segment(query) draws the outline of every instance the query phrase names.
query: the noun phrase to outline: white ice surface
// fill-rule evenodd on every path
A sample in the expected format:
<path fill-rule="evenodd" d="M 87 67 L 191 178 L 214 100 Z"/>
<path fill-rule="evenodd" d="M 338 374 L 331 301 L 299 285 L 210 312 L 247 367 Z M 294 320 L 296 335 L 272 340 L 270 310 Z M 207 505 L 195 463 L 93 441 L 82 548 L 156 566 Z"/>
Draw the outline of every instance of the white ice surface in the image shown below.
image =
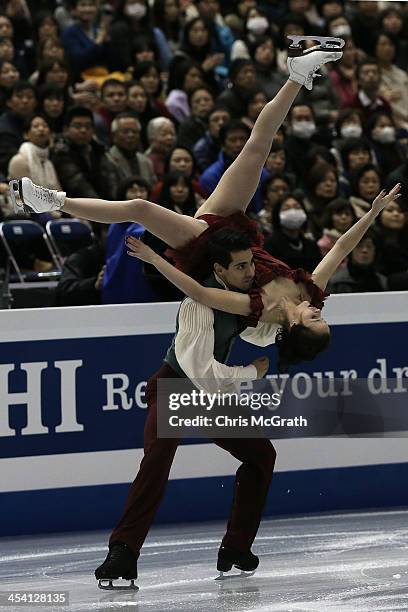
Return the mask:
<path fill-rule="evenodd" d="M 260 566 L 255 576 L 215 582 L 215 559 L 225 525 L 218 523 L 176 525 L 154 528 L 149 535 L 139 561 L 139 591 L 135 594 L 100 591 L 92 572 L 105 559 L 108 532 L 82 533 L 0 539 L 0 591 L 69 591 L 70 607 L 0 606 L 0 612 L 31 610 L 109 611 L 114 610 L 138 612 L 310 612 L 367 612 L 408 610 L 408 511 L 386 511 L 264 520 L 253 549 L 260 557 Z"/>

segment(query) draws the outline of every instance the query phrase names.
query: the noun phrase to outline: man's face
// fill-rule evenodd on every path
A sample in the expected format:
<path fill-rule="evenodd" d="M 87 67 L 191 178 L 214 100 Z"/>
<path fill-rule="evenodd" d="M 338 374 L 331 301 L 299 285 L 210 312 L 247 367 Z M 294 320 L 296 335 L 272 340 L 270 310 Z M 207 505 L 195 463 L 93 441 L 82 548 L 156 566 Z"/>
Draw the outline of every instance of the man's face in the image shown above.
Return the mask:
<path fill-rule="evenodd" d="M 216 273 L 226 284 L 230 289 L 238 289 L 241 291 L 247 291 L 251 288 L 255 274 L 255 265 L 251 249 L 233 252 L 231 254 L 231 261 L 227 269 L 219 264 L 215 264 L 214 268 Z"/>
<path fill-rule="evenodd" d="M 94 21 L 97 15 L 98 10 L 97 7 L 96 0 L 78 0 L 74 13 L 75 17 L 80 21 L 84 23 L 90 23 Z"/>
<path fill-rule="evenodd" d="M 215 140 L 218 139 L 220 129 L 230 118 L 230 114 L 225 110 L 220 109 L 215 111 L 210 115 L 209 120 L 209 131 L 211 135 Z"/>
<path fill-rule="evenodd" d="M 116 114 L 123 112 L 126 108 L 127 104 L 127 98 L 126 89 L 120 85 L 110 85 L 105 88 L 103 95 L 103 101 L 108 110 L 113 113 Z"/>
<path fill-rule="evenodd" d="M 11 62 L 13 60 L 14 56 L 14 47 L 13 43 L 11 39 L 3 39 L 0 43 L 0 61 L 4 60 L 7 61 Z"/>
<path fill-rule="evenodd" d="M 292 122 L 301 121 L 313 121 L 313 115 L 311 110 L 309 106 L 299 105 L 292 108 L 291 117 Z"/>
<path fill-rule="evenodd" d="M 10 20 L 7 16 L 3 15 L 0 15 L 0 37 L 11 38 L 13 37 L 13 28 L 12 24 Z"/>
<path fill-rule="evenodd" d="M 90 117 L 84 116 L 77 116 L 72 118 L 71 123 L 65 129 L 65 134 L 68 139 L 73 143 L 79 146 L 85 146 L 91 143 L 94 132 L 94 128 L 93 123 Z"/>
<path fill-rule="evenodd" d="M 31 118 L 34 112 L 36 105 L 37 101 L 34 93 L 31 89 L 27 89 L 16 92 L 12 95 L 8 103 L 10 110 L 19 116 L 26 119 Z"/>
<path fill-rule="evenodd" d="M 254 66 L 250 64 L 245 64 L 239 71 L 236 76 L 235 80 L 235 84 L 239 87 L 246 89 L 249 89 L 255 86 L 256 80 L 256 72 Z"/>
<path fill-rule="evenodd" d="M 214 106 L 214 101 L 212 96 L 207 90 L 201 89 L 197 89 L 191 97 L 191 111 L 193 115 L 203 119 L 207 118 L 209 114 Z"/>
<path fill-rule="evenodd" d="M 364 90 L 371 90 L 375 89 L 379 87 L 380 79 L 380 74 L 378 66 L 375 64 L 367 64 L 361 67 L 358 80 L 359 86 Z"/>
<path fill-rule="evenodd" d="M 119 119 L 116 131 L 113 134 L 113 141 L 116 146 L 130 152 L 137 151 L 140 143 L 140 125 L 137 120 L 129 117 L 130 118 L 123 118 Z"/>
<path fill-rule="evenodd" d="M 225 155 L 231 159 L 235 159 L 239 154 L 243 148 L 248 138 L 248 135 L 246 131 L 241 129 L 233 129 L 228 131 L 222 149 Z"/>

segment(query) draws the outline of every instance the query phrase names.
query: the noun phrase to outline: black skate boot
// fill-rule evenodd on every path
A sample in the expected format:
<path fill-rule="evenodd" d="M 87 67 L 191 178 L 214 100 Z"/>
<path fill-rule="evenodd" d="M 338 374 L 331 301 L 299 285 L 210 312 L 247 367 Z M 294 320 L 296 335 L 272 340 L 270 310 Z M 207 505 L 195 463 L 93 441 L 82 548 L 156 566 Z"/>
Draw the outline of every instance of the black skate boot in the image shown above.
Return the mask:
<path fill-rule="evenodd" d="M 95 576 L 98 581 L 98 587 L 107 590 L 138 590 L 138 587 L 134 584 L 134 580 L 137 579 L 137 558 L 128 545 L 119 541 L 109 544 L 109 552 L 103 564 L 98 567 L 95 572 Z M 122 586 L 114 585 L 112 581 L 121 578 L 125 580 L 130 580 L 130 585 Z"/>
<path fill-rule="evenodd" d="M 215 580 L 221 580 L 227 578 L 249 576 L 253 575 L 259 564 L 259 558 L 250 551 L 243 553 L 227 546 L 221 545 L 218 553 L 217 570 L 221 573 Z M 233 565 L 241 571 L 241 574 L 236 574 L 229 576 L 224 576 L 224 572 L 229 572 Z"/>

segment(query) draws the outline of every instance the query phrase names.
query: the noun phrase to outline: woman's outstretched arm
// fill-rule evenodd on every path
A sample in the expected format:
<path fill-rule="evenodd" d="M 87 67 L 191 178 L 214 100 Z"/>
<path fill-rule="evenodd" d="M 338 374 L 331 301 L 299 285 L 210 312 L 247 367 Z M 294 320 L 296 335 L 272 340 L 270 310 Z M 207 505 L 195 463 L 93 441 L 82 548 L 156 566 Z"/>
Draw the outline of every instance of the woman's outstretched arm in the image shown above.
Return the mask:
<path fill-rule="evenodd" d="M 141 241 L 131 236 L 127 236 L 126 243 L 129 255 L 140 259 L 155 266 L 157 270 L 186 295 L 205 306 L 233 314 L 246 316 L 250 314 L 250 298 L 248 294 L 216 288 L 209 288 L 203 286 L 192 278 L 176 268 L 156 253 L 149 247 Z"/>
<path fill-rule="evenodd" d="M 371 210 L 369 211 L 344 234 L 340 237 L 334 246 L 317 266 L 312 275 L 313 281 L 324 291 L 330 279 L 341 263 L 359 243 L 378 215 L 387 204 L 400 197 L 400 185 L 399 183 L 387 194 L 383 189 L 373 202 Z"/>

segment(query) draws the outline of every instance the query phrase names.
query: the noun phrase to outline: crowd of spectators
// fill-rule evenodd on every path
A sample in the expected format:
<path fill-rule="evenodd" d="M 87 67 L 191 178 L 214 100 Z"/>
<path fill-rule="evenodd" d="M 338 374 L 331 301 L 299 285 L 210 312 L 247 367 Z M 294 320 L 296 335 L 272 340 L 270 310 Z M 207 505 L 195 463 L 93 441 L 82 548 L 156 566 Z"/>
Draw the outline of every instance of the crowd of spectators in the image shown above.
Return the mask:
<path fill-rule="evenodd" d="M 324 78 L 315 79 L 312 92 L 303 88 L 276 137 L 247 213 L 260 222 L 268 252 L 291 265 L 311 271 L 339 238 L 366 211 L 379 191 L 401 181 L 403 197 L 385 208 L 374 227 L 337 272 L 328 290 L 335 292 L 408 290 L 408 3 L 325 0 L 75 0 L 0 0 L 0 220 L 14 219 L 8 198 L 8 179 L 28 175 L 35 183 L 65 191 L 72 197 L 97 197 L 107 199 L 146 197 L 181 214 L 193 215 L 200 204 L 215 188 L 224 171 L 240 153 L 261 110 L 286 81 L 287 34 L 341 36 L 346 42 L 342 60 L 323 69 Z M 103 243 L 99 240 L 97 247 L 68 257 L 59 290 L 60 303 L 98 303 L 105 268 Z M 146 236 L 159 251 L 164 252 L 165 244 Z M 146 269 L 146 277 L 157 284 L 157 275 Z M 175 298 L 167 286 L 159 297 Z M 42 224 L 58 212 L 36 218 Z"/>

